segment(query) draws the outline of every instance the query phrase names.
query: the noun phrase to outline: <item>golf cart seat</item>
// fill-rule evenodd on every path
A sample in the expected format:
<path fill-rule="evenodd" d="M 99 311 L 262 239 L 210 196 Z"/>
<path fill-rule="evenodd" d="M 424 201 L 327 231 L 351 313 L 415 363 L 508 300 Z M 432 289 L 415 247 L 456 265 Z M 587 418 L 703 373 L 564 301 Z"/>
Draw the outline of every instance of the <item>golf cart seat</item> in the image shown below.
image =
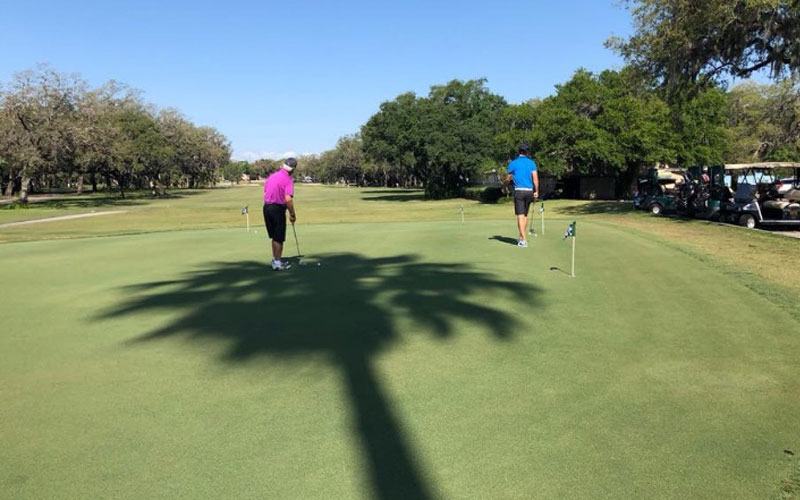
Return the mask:
<path fill-rule="evenodd" d="M 794 188 L 787 192 L 784 196 L 787 200 L 792 201 L 796 203 L 800 203 L 800 188 Z"/>
<path fill-rule="evenodd" d="M 791 203 L 785 200 L 770 200 L 763 202 L 762 206 L 766 209 L 771 209 L 778 210 L 782 211 L 789 207 Z"/>

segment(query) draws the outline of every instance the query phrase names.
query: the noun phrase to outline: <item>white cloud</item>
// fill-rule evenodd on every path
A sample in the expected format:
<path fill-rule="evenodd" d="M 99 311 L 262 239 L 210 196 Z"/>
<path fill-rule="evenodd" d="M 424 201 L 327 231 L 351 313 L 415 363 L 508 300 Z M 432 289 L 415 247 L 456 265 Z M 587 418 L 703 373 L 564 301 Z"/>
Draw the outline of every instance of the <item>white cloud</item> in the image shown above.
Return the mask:
<path fill-rule="evenodd" d="M 294 151 L 277 152 L 271 151 L 256 152 L 250 151 L 246 151 L 241 153 L 234 153 L 233 157 L 236 160 L 240 160 L 255 161 L 261 159 L 270 159 L 274 160 L 293 157 L 316 155 L 318 153 L 304 152 L 299 154 Z"/>
<path fill-rule="evenodd" d="M 266 151 L 260 152 L 247 151 L 242 153 L 234 155 L 236 159 L 243 160 L 254 161 L 260 159 L 279 159 L 294 156 L 295 152 L 291 151 L 283 152 Z"/>

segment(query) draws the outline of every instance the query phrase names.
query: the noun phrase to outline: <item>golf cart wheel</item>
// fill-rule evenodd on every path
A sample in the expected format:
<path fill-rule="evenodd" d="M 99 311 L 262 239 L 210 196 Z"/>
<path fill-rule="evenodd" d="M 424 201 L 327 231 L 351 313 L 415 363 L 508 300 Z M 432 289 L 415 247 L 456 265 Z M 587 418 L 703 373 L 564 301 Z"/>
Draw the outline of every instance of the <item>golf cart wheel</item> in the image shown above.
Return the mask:
<path fill-rule="evenodd" d="M 656 215 L 657 216 L 662 215 L 663 211 L 663 207 L 659 204 L 657 203 L 650 206 L 650 211 L 652 215 Z"/>
<path fill-rule="evenodd" d="M 739 219 L 739 223 L 740 225 L 749 229 L 754 229 L 756 226 L 756 221 L 753 215 L 749 214 L 743 214 Z"/>

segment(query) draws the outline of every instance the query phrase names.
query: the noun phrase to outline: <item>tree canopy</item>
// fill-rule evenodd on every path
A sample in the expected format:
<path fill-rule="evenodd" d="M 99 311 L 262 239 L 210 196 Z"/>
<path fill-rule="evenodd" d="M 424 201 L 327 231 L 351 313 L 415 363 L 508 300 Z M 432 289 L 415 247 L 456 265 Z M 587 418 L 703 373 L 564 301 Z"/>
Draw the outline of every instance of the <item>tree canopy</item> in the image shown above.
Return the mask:
<path fill-rule="evenodd" d="M 407 170 L 423 184 L 427 196 L 436 198 L 459 195 L 484 163 L 492 158 L 494 136 L 498 129 L 500 117 L 506 105 L 505 100 L 486 89 L 485 80 L 453 81 L 443 85 L 431 87 L 428 97 L 421 98 L 411 93 L 400 95 L 394 100 L 382 104 L 380 109 L 362 128 L 363 147 L 368 159 L 374 162 L 398 165 Z"/>
<path fill-rule="evenodd" d="M 211 184 L 219 177 L 219 169 L 230 160 L 230 146 L 227 138 L 213 128 L 196 126 L 176 110 L 159 110 L 142 100 L 140 93 L 114 81 L 93 90 L 77 76 L 61 74 L 45 65 L 16 75 L 0 94 L 0 161 L 6 195 L 11 196 L 17 190 L 21 201 L 26 201 L 31 186 L 77 184 L 79 192 L 87 177 L 95 190 L 100 181 L 124 194 L 131 187 L 152 189 L 153 194 L 162 194 L 165 187 L 178 186 L 195 187 Z"/>
<path fill-rule="evenodd" d="M 761 160 L 778 161 L 800 161 L 800 84 L 787 80 L 774 85 L 759 84 L 750 82 L 734 87 L 728 95 L 729 130 L 731 135 L 731 144 L 730 157 L 736 161 L 745 162 Z"/>
<path fill-rule="evenodd" d="M 673 90 L 686 84 L 712 80 L 723 75 L 745 78 L 760 70 L 768 70 L 774 78 L 797 74 L 800 69 L 800 0 L 626 0 L 634 21 L 634 34 L 627 39 L 613 38 L 606 44 L 625 57 L 630 64 Z"/>

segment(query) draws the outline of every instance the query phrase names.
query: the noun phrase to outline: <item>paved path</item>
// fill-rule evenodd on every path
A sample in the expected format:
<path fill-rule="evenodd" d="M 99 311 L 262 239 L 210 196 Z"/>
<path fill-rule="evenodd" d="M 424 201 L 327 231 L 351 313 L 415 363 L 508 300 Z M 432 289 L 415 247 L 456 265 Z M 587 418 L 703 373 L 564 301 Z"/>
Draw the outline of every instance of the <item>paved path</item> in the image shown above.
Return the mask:
<path fill-rule="evenodd" d="M 0 228 L 11 227 L 21 225 L 41 223 L 67 220 L 91 217 L 125 213 L 128 211 L 105 211 L 103 212 L 96 212 L 63 216 L 31 220 L 6 223 L 0 224 Z"/>

